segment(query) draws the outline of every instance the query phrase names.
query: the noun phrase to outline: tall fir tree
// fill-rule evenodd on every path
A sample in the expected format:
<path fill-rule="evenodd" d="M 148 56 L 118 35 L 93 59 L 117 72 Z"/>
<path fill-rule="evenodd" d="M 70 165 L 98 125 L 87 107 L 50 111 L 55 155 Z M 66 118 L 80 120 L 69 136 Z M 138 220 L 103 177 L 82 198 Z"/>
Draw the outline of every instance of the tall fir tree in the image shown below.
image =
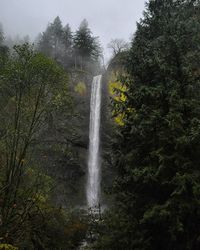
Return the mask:
<path fill-rule="evenodd" d="M 126 102 L 115 103 L 115 111 L 123 113 L 124 125 L 118 131 L 117 141 L 114 145 L 118 175 L 115 184 L 115 188 L 117 205 L 116 214 L 108 218 L 108 229 L 103 237 L 104 241 L 98 249 L 171 250 L 195 250 L 200 249 L 200 163 L 199 155 L 200 147 L 200 73 L 199 69 L 200 53 L 199 45 L 200 35 L 200 6 L 199 1 L 186 0 L 150 0 L 143 18 L 137 26 L 137 31 L 133 40 L 127 67 L 128 76 L 125 80 L 126 92 Z"/>
<path fill-rule="evenodd" d="M 4 39 L 3 28 L 0 22 L 0 46 L 2 44 Z"/>
<path fill-rule="evenodd" d="M 62 35 L 63 42 L 65 46 L 66 50 L 70 50 L 71 51 L 73 43 L 73 37 L 70 25 L 68 23 L 63 29 L 63 37 Z"/>
<path fill-rule="evenodd" d="M 84 19 L 81 23 L 78 30 L 75 32 L 74 39 L 74 48 L 75 60 L 75 64 L 81 67 L 82 68 L 85 66 L 86 62 L 97 61 L 99 56 L 100 56 L 101 51 L 100 46 L 98 42 L 97 37 L 92 36 L 92 33 L 88 26 L 88 23 L 86 19 Z"/>
<path fill-rule="evenodd" d="M 73 34 L 71 28 L 69 24 L 67 24 L 63 29 L 62 40 L 64 48 L 64 52 L 63 55 L 64 53 L 63 63 L 66 68 L 72 67 L 73 63 Z"/>
<path fill-rule="evenodd" d="M 0 23 L 0 68 L 1 68 L 0 72 L 3 68 L 3 66 L 8 57 L 8 53 L 9 51 L 8 47 L 4 45 L 4 34 L 2 25 Z"/>
<path fill-rule="evenodd" d="M 57 61 L 62 63 L 63 56 L 64 50 L 63 37 L 64 33 L 62 23 L 59 17 L 56 17 L 52 24 L 51 22 L 44 33 L 40 36 L 38 45 L 38 49 L 46 55 L 56 60 Z"/>

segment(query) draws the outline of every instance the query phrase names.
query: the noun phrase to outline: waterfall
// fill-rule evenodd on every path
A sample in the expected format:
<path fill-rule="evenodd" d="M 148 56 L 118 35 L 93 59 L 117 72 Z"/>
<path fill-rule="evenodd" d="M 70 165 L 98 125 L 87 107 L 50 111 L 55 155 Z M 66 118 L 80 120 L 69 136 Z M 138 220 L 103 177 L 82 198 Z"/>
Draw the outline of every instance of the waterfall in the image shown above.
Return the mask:
<path fill-rule="evenodd" d="M 90 120 L 89 141 L 89 148 L 88 169 L 87 191 L 87 199 L 88 207 L 93 208 L 94 208 L 99 205 L 100 187 L 100 164 L 99 159 L 100 127 L 100 121 L 101 99 L 101 80 L 102 76 L 98 75 L 93 78 L 93 80 L 91 90 L 90 111 Z"/>

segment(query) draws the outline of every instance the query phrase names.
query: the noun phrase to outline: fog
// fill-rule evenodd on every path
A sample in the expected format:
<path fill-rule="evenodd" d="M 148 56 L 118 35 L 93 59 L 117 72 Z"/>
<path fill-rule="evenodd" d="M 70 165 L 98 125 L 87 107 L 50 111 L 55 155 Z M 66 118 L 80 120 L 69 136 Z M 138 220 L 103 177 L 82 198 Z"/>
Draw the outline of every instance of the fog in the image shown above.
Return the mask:
<path fill-rule="evenodd" d="M 105 54 L 108 54 L 107 45 L 112 38 L 122 38 L 129 41 L 131 34 L 136 30 L 136 22 L 142 17 L 142 13 L 144 9 L 144 0 L 102 0 L 100 1 L 94 0 L 22 0 L 0 0 L 0 22 L 3 26 L 5 35 L 10 35 L 13 37 L 18 34 L 21 36 L 29 35 L 34 40 L 38 33 L 44 31 L 48 23 L 53 21 L 56 16 L 59 16 L 64 24 L 69 23 L 73 31 L 75 31 L 83 19 L 86 18 L 94 35 L 99 36 L 101 42 L 105 50 Z"/>

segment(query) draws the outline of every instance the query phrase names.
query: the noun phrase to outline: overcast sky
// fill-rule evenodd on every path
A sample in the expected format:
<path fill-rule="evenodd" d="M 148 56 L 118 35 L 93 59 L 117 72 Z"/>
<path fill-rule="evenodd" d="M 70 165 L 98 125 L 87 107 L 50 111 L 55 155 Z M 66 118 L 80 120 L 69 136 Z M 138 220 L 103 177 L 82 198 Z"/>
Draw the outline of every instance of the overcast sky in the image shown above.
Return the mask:
<path fill-rule="evenodd" d="M 10 35 L 15 36 L 18 34 L 21 36 L 29 35 L 33 40 L 37 35 L 38 33 L 44 31 L 48 23 L 53 21 L 56 16 L 60 16 L 63 24 L 69 23 L 73 31 L 77 29 L 81 21 L 85 18 L 88 20 L 90 28 L 95 36 L 99 36 L 101 42 L 106 50 L 106 54 L 108 54 L 107 45 L 112 38 L 122 38 L 128 41 L 136 28 L 136 23 L 142 16 L 145 0 L 0 0 L 0 21 L 3 25 L 5 35 Z"/>

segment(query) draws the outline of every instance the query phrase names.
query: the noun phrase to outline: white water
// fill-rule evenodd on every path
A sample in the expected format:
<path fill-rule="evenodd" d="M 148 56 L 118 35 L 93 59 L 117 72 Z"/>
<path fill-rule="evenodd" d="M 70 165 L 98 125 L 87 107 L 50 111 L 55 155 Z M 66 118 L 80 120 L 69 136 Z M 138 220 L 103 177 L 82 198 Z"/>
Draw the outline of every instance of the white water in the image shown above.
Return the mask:
<path fill-rule="evenodd" d="M 101 80 L 102 76 L 98 75 L 93 78 L 93 80 L 91 90 L 90 111 L 90 121 L 89 142 L 89 149 L 88 170 L 87 192 L 87 199 L 88 207 L 93 208 L 97 207 L 99 205 L 100 189 L 100 164 L 99 159 L 100 127 L 100 121 L 101 99 Z"/>

